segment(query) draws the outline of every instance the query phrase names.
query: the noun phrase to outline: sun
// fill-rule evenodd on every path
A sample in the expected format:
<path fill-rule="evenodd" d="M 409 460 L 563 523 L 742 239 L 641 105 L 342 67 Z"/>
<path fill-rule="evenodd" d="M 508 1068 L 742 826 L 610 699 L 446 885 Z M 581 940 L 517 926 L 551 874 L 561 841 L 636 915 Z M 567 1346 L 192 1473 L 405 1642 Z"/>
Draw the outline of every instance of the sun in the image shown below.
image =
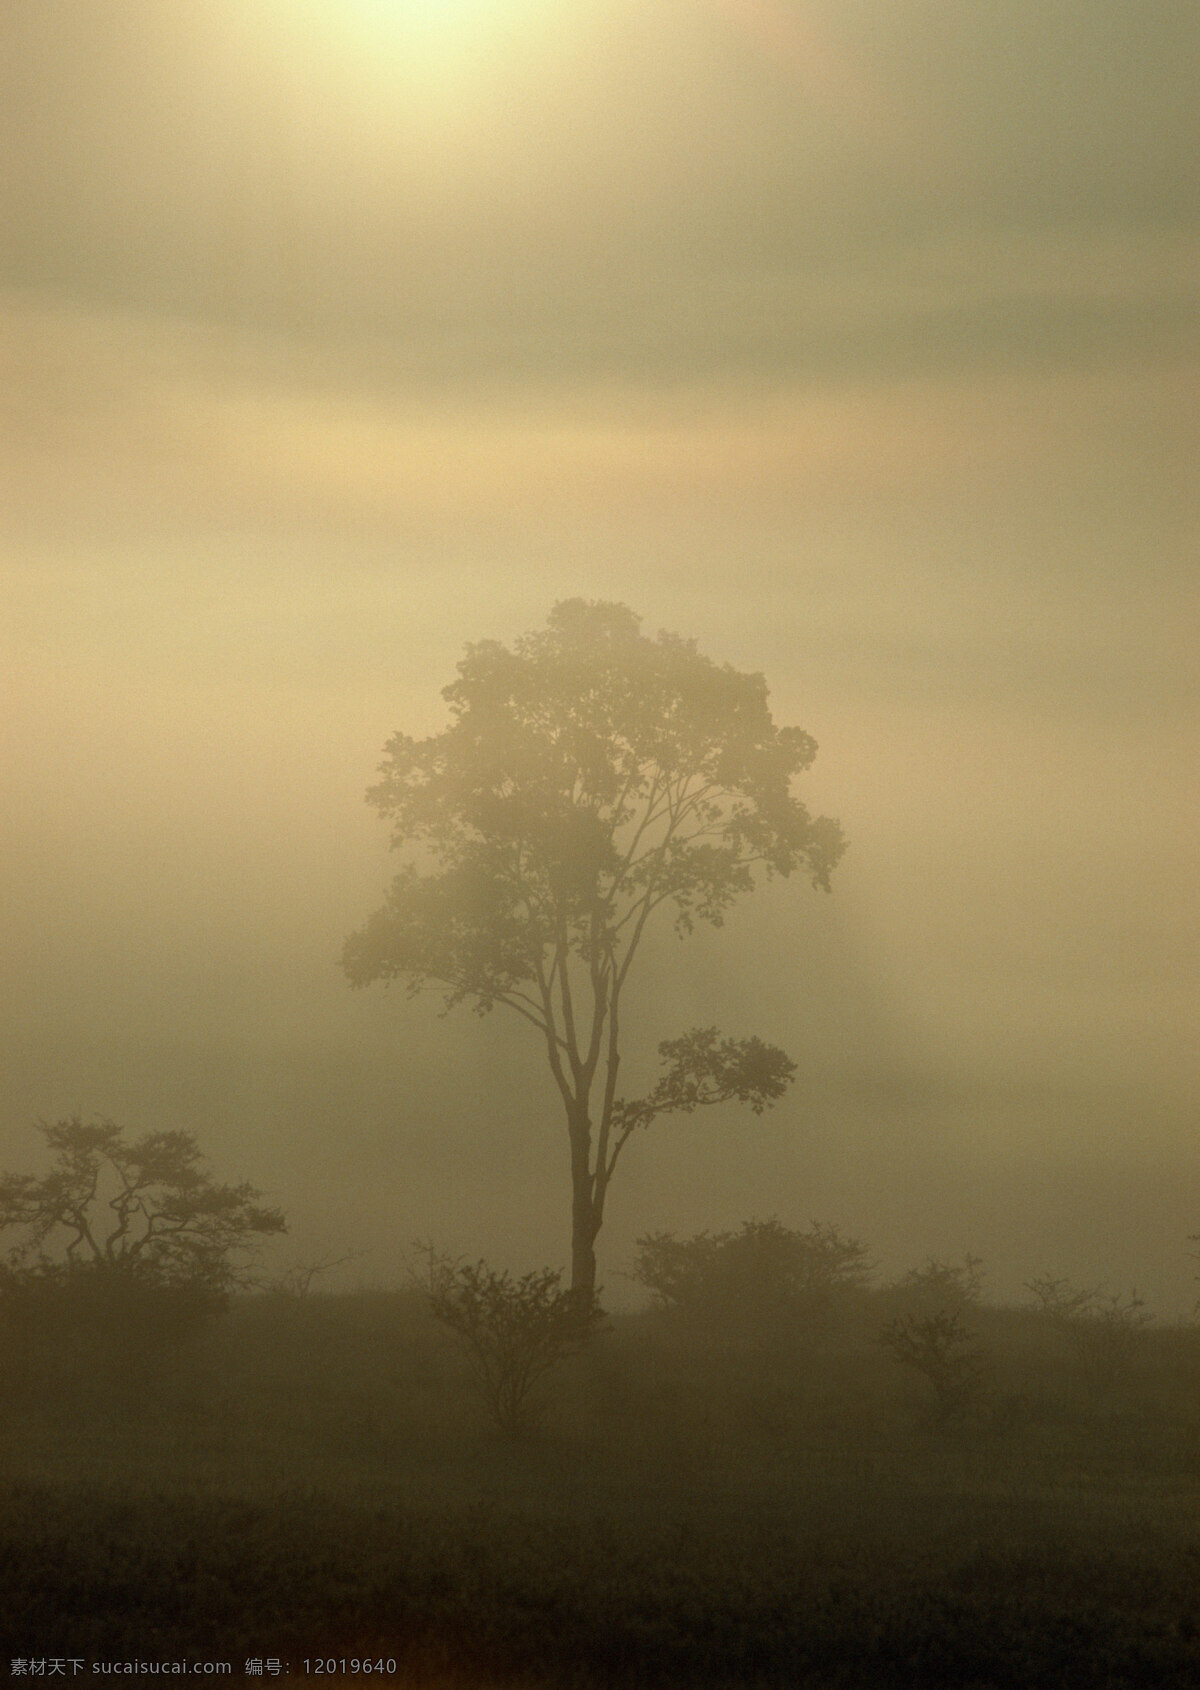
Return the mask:
<path fill-rule="evenodd" d="M 498 16 L 515 10 L 512 0 L 330 0 L 328 11 L 348 29 L 386 39 L 390 37 L 427 39 L 485 27 Z"/>
<path fill-rule="evenodd" d="M 410 64 L 413 56 L 422 61 L 442 61 L 496 51 L 506 38 L 519 33 L 538 7 L 536 0 L 301 0 L 300 7 L 318 35 L 336 46 L 338 42 L 385 60 L 391 56 Z"/>
<path fill-rule="evenodd" d="M 425 115 L 430 122 L 467 110 L 476 97 L 503 83 L 516 68 L 542 55 L 554 33 L 564 0 L 255 0 L 269 52 L 271 42 L 307 67 L 307 73 L 316 84 L 350 91 L 363 108 L 379 106 Z"/>

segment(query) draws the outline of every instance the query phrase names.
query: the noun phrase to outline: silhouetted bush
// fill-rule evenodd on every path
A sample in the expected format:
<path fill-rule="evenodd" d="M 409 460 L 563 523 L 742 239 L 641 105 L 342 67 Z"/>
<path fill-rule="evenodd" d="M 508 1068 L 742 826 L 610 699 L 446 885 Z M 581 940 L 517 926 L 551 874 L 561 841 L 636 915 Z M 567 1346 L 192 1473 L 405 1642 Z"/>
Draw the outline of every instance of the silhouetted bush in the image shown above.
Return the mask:
<path fill-rule="evenodd" d="M 204 1284 L 163 1284 L 144 1271 L 93 1263 L 56 1264 L 44 1260 L 20 1271 L 0 1266 L 0 1329 L 7 1352 L 10 1385 L 27 1388 L 70 1388 L 85 1381 L 98 1388 L 122 1380 L 137 1387 L 227 1305 L 224 1294 Z"/>
<path fill-rule="evenodd" d="M 1107 1293 L 1098 1288 L 1075 1289 L 1067 1279 L 1043 1275 L 1027 1283 L 1026 1288 L 1033 1295 L 1036 1312 L 1068 1336 L 1089 1380 L 1095 1385 L 1111 1386 L 1127 1375 L 1140 1351 L 1142 1335 L 1153 1319 L 1138 1291 Z"/>
<path fill-rule="evenodd" d="M 170 1342 L 226 1307 L 224 1293 L 205 1283 L 164 1284 L 147 1271 L 92 1263 L 54 1264 L 45 1260 L 23 1271 L 0 1266 L 0 1312 L 10 1329 L 47 1340 L 68 1339 L 85 1332 L 98 1342 L 111 1342 L 134 1329 L 151 1342 Z"/>
<path fill-rule="evenodd" d="M 775 1220 L 747 1220 L 737 1232 L 702 1233 L 682 1241 L 665 1232 L 641 1238 L 632 1274 L 665 1307 L 696 1326 L 768 1339 L 809 1336 L 821 1330 L 840 1301 L 865 1288 L 870 1272 L 867 1248 L 859 1241 L 843 1236 L 836 1226 L 815 1223 L 806 1231 L 794 1230 Z"/>
<path fill-rule="evenodd" d="M 930 1314 L 901 1316 L 883 1330 L 880 1340 L 898 1364 L 920 1373 L 933 1387 L 935 1399 L 934 1419 L 940 1426 L 960 1417 L 979 1402 L 985 1388 L 986 1374 L 983 1354 L 975 1345 L 974 1338 L 958 1312 L 942 1309 Z"/>
<path fill-rule="evenodd" d="M 899 1283 L 898 1289 L 905 1314 L 923 1317 L 941 1313 L 960 1314 L 978 1306 L 981 1299 L 983 1279 L 982 1259 L 968 1253 L 960 1266 L 930 1256 L 920 1267 L 910 1270 Z"/>
<path fill-rule="evenodd" d="M 1088 1315 L 1094 1307 L 1100 1294 L 1098 1288 L 1080 1288 L 1073 1286 L 1067 1278 L 1041 1274 L 1025 1284 L 1025 1289 L 1030 1292 L 1032 1299 L 1031 1308 L 1040 1315 L 1059 1324 L 1067 1324 Z"/>
<path fill-rule="evenodd" d="M 543 1407 L 535 1390 L 546 1374 L 596 1333 L 604 1317 L 595 1300 L 562 1288 L 560 1270 L 541 1269 L 517 1277 L 490 1269 L 483 1261 L 472 1264 L 455 1261 L 426 1246 L 422 1248 L 423 1264 L 416 1275 L 427 1295 L 432 1314 L 458 1336 L 478 1384 L 488 1416 L 505 1435 L 516 1436 L 529 1430 Z"/>

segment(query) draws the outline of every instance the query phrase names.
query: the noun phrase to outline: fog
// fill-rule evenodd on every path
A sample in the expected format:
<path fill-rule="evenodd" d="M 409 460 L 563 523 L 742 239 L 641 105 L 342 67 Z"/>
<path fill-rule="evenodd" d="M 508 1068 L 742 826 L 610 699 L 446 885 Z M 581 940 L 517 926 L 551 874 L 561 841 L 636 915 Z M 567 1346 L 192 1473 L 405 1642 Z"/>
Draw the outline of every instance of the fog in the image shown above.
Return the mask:
<path fill-rule="evenodd" d="M 648 1079 L 657 1040 L 710 1021 L 780 1043 L 800 1068 L 793 1091 L 760 1118 L 732 1107 L 657 1125 L 623 1160 L 600 1241 L 601 1281 L 616 1302 L 639 1233 L 735 1227 L 752 1215 L 833 1222 L 869 1243 L 884 1272 L 973 1251 L 1003 1298 L 1043 1271 L 1140 1291 L 1161 1316 L 1192 1307 L 1200 1197 L 1196 1152 L 1195 563 L 1200 227 L 1194 80 L 1200 17 L 1166 0 L 954 5 L 945 0 L 673 0 L 661 6 L 498 0 L 423 8 L 314 1 L 7 0 L 1 20 L 0 319 L 3 329 L 3 1058 L 0 1169 L 38 1165 L 33 1122 L 76 1113 L 195 1133 L 219 1176 L 254 1181 L 290 1218 L 280 1261 L 359 1251 L 340 1283 L 396 1284 L 413 1238 L 520 1268 L 568 1259 L 569 1189 L 560 1105 L 528 1027 L 344 982 L 337 956 L 392 874 L 385 828 L 362 800 L 391 732 L 434 733 L 465 642 L 519 637 L 568 596 L 618 600 L 722 662 L 766 674 L 776 720 L 809 729 L 821 748 L 803 795 L 851 839 L 831 896 L 777 881 L 682 946 L 664 929 L 643 957 L 627 1063 Z"/>

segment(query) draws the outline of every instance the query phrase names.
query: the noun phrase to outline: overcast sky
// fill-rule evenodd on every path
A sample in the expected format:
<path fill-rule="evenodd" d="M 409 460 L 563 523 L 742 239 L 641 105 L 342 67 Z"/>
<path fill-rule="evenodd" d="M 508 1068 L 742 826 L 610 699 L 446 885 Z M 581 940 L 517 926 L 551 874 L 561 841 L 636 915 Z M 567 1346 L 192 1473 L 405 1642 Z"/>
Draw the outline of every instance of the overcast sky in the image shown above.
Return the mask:
<path fill-rule="evenodd" d="M 516 637 L 567 595 L 618 599 L 719 659 L 767 674 L 777 719 L 810 729 L 822 749 L 807 794 L 852 840 L 831 897 L 776 885 L 686 952 L 667 939 L 649 959 L 635 1053 L 698 1021 L 774 1038 L 799 1062 L 801 1082 L 772 1113 L 666 1122 L 622 1164 L 601 1242 L 602 1278 L 615 1285 L 638 1232 L 826 1219 L 866 1238 L 887 1270 L 974 1250 L 1004 1296 L 1043 1270 L 1141 1288 L 1167 1313 L 1193 1300 L 1187 1233 L 1200 1230 L 1196 1065 L 1197 279 L 1200 275 L 1200 11 L 1187 0 L 131 0 L 4 0 L 0 8 L 0 292 L 4 730 L 1 1168 L 35 1166 L 34 1119 L 78 1112 L 196 1132 L 220 1175 L 253 1178 L 290 1212 L 295 1257 L 362 1247 L 361 1277 L 386 1283 L 417 1235 L 519 1267 L 566 1260 L 567 1171 L 555 1096 L 522 1027 L 348 990 L 335 964 L 343 938 L 376 905 L 391 870 L 383 828 L 361 799 L 391 731 L 433 732 L 465 641 Z"/>

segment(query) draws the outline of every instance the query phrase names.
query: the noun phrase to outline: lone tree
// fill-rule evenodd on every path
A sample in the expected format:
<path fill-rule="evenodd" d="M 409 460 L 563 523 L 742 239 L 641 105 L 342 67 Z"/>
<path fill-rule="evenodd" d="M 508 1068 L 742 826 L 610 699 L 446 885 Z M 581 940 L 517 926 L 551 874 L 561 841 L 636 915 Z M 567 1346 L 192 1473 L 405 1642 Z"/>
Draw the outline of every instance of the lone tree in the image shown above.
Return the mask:
<path fill-rule="evenodd" d="M 415 852 L 392 883 L 385 905 L 344 945 L 343 966 L 353 986 L 401 977 L 412 992 L 441 990 L 447 1009 L 468 1001 L 480 1014 L 504 1004 L 536 1029 L 564 1107 L 572 1179 L 572 1292 L 590 1303 L 595 1291 L 595 1246 L 613 1173 L 628 1138 L 658 1117 L 736 1098 L 759 1111 L 783 1094 L 795 1071 L 787 1055 L 756 1037 L 726 1038 L 709 1026 L 660 1043 L 663 1072 L 648 1094 L 629 1100 L 618 1094 L 623 993 L 650 919 L 664 906 L 682 935 L 699 921 L 718 927 L 735 899 L 753 888 L 756 870 L 786 876 L 800 869 L 824 890 L 845 845 L 837 822 L 812 817 L 791 791 L 791 779 L 811 765 L 817 745 L 802 729 L 775 727 L 763 677 L 718 665 L 675 635 L 643 636 L 635 613 L 622 604 L 573 600 L 558 603 L 546 626 L 507 648 L 494 640 L 468 645 L 455 682 L 443 691 L 454 720 L 444 731 L 422 741 L 397 733 L 367 798 L 393 824 L 393 845 Z"/>

